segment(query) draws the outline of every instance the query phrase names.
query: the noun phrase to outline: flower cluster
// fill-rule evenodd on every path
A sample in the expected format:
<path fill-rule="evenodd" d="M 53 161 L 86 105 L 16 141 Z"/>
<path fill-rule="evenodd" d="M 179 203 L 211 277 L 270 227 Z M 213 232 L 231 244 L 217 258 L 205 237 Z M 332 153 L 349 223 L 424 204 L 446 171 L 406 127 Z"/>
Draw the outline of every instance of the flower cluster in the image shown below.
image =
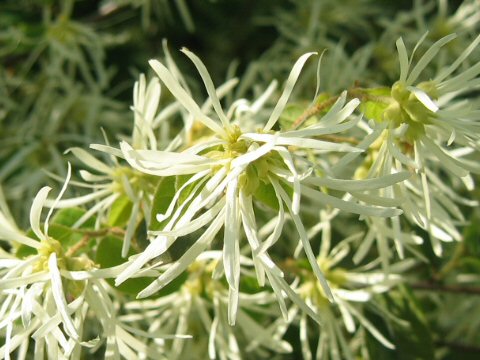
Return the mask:
<path fill-rule="evenodd" d="M 22 232 L 12 219 L 2 193 L 0 199 L 0 255 L 0 338 L 5 340 L 0 349 L 0 358 L 27 357 L 58 359 L 79 359 L 102 349 L 105 358 L 150 359 L 210 358 L 234 359 L 300 352 L 305 359 L 351 359 L 378 343 L 386 349 L 395 349 L 395 331 L 382 332 L 387 320 L 394 330 L 403 323 L 386 305 L 386 293 L 397 294 L 411 269 L 429 260 L 420 245 L 430 246 L 434 256 L 443 256 L 442 242 L 463 241 L 459 226 L 465 222 L 463 206 L 474 206 L 477 202 L 459 195 L 457 187 L 463 182 L 466 191 L 474 190 L 473 174 L 480 173 L 475 157 L 480 149 L 478 103 L 469 100 L 469 93 L 480 86 L 480 64 L 465 62 L 480 44 L 480 35 L 449 65 L 439 68 L 436 75 L 421 82 L 423 72 L 455 35 L 439 38 L 418 58 L 426 34 L 409 54 L 401 37 L 397 42 L 400 78 L 389 87 L 363 88 L 357 85 L 334 95 L 317 91 L 311 104 L 296 102 L 292 96 L 305 64 L 318 54 L 309 51 L 296 60 L 280 92 L 276 80 L 263 88 L 252 101 L 243 97 L 234 100 L 235 77 L 216 87 L 202 60 L 187 49 L 182 50 L 199 74 L 208 97 L 198 102 L 164 44 L 165 61 L 150 60 L 156 76 L 148 82 L 143 74 L 135 85 L 132 110 L 134 119 L 131 136 L 92 145 L 91 151 L 76 146 L 68 150 L 82 169 L 73 181 L 70 163 L 63 186 L 55 199 L 47 199 L 51 189 L 45 186 L 37 193 L 30 210 L 30 231 Z M 287 332 L 297 333 L 300 349 L 295 349 L 285 338 Z M 68 185 L 84 191 L 81 195 L 64 197 Z"/>

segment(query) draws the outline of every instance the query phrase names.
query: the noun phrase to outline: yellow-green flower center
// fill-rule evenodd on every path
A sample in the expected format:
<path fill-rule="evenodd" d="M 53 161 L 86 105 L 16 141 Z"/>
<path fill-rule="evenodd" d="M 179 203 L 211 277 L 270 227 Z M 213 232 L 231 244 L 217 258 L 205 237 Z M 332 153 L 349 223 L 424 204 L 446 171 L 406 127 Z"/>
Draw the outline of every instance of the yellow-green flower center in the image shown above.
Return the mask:
<path fill-rule="evenodd" d="M 399 81 L 392 86 L 391 92 L 392 102 L 385 110 L 384 115 L 384 120 L 394 123 L 395 128 L 407 123 L 408 127 L 405 136 L 407 140 L 414 140 L 425 133 L 425 125 L 431 123 L 431 119 L 435 117 L 435 113 L 426 107 L 412 92 L 408 90 L 406 84 Z M 422 82 L 417 87 L 425 92 L 430 98 L 435 99 L 438 97 L 437 91 L 433 82 Z"/>

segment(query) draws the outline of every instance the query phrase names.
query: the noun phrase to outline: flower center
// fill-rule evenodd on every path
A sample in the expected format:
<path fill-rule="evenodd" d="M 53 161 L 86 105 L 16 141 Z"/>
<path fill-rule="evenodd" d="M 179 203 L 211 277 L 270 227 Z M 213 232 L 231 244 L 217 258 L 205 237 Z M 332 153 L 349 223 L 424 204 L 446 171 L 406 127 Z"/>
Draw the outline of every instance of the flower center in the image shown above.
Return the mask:
<path fill-rule="evenodd" d="M 396 82 L 392 87 L 391 91 L 392 103 L 385 109 L 384 116 L 385 120 L 393 122 L 394 126 L 398 127 L 404 124 L 408 124 L 408 129 L 405 134 L 406 139 L 413 141 L 425 133 L 425 125 L 431 123 L 431 119 L 436 116 L 434 112 L 429 109 L 421 102 L 417 98 L 413 93 L 408 90 L 406 84 L 402 82 Z M 437 99 L 437 91 L 433 82 L 422 82 L 417 87 L 425 92 L 430 98 Z"/>

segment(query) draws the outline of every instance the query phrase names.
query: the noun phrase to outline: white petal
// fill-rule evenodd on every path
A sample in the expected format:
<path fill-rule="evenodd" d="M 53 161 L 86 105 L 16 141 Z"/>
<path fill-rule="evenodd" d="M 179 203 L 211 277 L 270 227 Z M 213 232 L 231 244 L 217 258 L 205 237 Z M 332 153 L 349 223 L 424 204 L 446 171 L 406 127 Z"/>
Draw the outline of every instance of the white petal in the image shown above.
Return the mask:
<path fill-rule="evenodd" d="M 123 158 L 123 154 L 122 154 L 121 150 L 114 148 L 113 147 L 101 144 L 91 144 L 90 147 L 92 149 L 100 151 L 114 156 L 119 158 Z"/>
<path fill-rule="evenodd" d="M 31 227 L 33 231 L 40 240 L 46 240 L 46 234 L 43 234 L 40 228 L 40 219 L 42 210 L 49 192 L 51 188 L 47 186 L 41 189 L 37 194 L 33 202 L 30 213 L 30 221 Z"/>
<path fill-rule="evenodd" d="M 65 208 L 69 208 L 74 207 L 85 204 L 89 202 L 105 196 L 111 193 L 111 189 L 103 189 L 98 191 L 94 191 L 88 194 L 74 198 L 61 200 L 57 201 L 47 200 L 45 202 L 45 206 L 58 209 Z"/>
<path fill-rule="evenodd" d="M 414 94 L 417 99 L 428 109 L 434 113 L 438 111 L 439 109 L 438 105 L 430 98 L 428 94 L 427 94 L 422 90 L 418 88 L 411 86 L 407 86 L 407 89 Z"/>
<path fill-rule="evenodd" d="M 50 272 L 52 293 L 56 303 L 57 309 L 61 315 L 66 332 L 74 339 L 78 341 L 79 340 L 79 336 L 72 320 L 68 313 L 67 304 L 64 293 L 63 286 L 60 273 L 57 265 L 57 261 L 56 252 L 51 252 L 48 263 Z"/>
<path fill-rule="evenodd" d="M 275 190 L 280 196 L 286 205 L 288 209 L 296 227 L 303 247 L 308 260 L 326 295 L 329 300 L 332 300 L 333 298 L 330 288 L 326 279 L 318 264 L 317 260 L 311 248 L 309 240 L 303 224 L 299 215 L 294 213 L 293 212 L 292 205 L 291 201 L 285 191 L 278 182 L 270 177 L 270 180 Z"/>
<path fill-rule="evenodd" d="M 359 180 L 350 180 L 326 178 L 309 177 L 304 179 L 303 183 L 319 186 L 324 186 L 328 188 L 333 189 L 351 192 L 352 191 L 358 191 L 373 190 L 390 186 L 396 183 L 401 182 L 411 177 L 411 173 L 407 172 L 402 172 L 371 179 Z"/>
<path fill-rule="evenodd" d="M 30 238 L 24 235 L 19 232 L 8 230 L 6 227 L 0 226 L 0 239 L 6 240 L 10 242 L 17 242 L 36 249 L 40 248 L 41 246 L 40 242 L 36 240 Z"/>
<path fill-rule="evenodd" d="M 306 186 L 302 186 L 302 193 L 314 200 L 318 201 L 325 204 L 328 204 L 342 210 L 362 215 L 371 216 L 387 217 L 396 216 L 402 214 L 402 210 L 398 209 L 384 208 L 380 208 L 363 205 L 350 201 L 345 201 L 310 188 Z"/>
<path fill-rule="evenodd" d="M 106 174 L 112 174 L 112 168 L 108 166 L 104 163 L 100 161 L 83 149 L 76 147 L 67 150 L 67 152 L 71 152 L 80 160 L 86 165 L 92 169 L 100 172 Z"/>
<path fill-rule="evenodd" d="M 149 60 L 150 65 L 170 91 L 175 97 L 185 108 L 188 111 L 192 114 L 206 126 L 216 133 L 222 135 L 226 134 L 224 129 L 217 123 L 215 121 L 204 114 L 199 107 L 186 91 L 182 87 L 169 70 L 157 60 Z"/>
<path fill-rule="evenodd" d="M 184 253 L 181 258 L 174 263 L 157 279 L 138 294 L 138 298 L 148 297 L 169 283 L 184 271 L 211 242 L 222 226 L 225 212 L 222 210 L 214 221 L 210 225 L 197 241 Z"/>
<path fill-rule="evenodd" d="M 224 239 L 223 258 L 226 278 L 230 288 L 238 291 L 238 286 L 240 273 L 239 246 L 239 224 L 238 195 L 237 196 L 238 186 L 238 178 L 234 178 L 227 186 L 226 196 Z"/>
<path fill-rule="evenodd" d="M 130 248 L 131 240 L 134 234 L 137 225 L 140 203 L 141 202 L 137 201 L 133 203 L 133 205 L 127 227 L 122 246 L 121 257 L 126 258 L 128 254 L 128 252 Z"/>
<path fill-rule="evenodd" d="M 286 137 L 278 135 L 251 133 L 246 133 L 241 136 L 255 141 L 268 142 L 274 142 L 278 145 L 291 145 L 300 147 L 305 148 L 309 148 L 329 151 L 362 152 L 363 150 L 344 144 L 339 144 L 326 141 L 317 140 L 313 139 L 297 138 Z"/>
<path fill-rule="evenodd" d="M 404 43 L 402 38 L 400 37 L 396 42 L 396 47 L 397 47 L 400 65 L 400 79 L 398 79 L 402 82 L 406 81 L 409 68 L 409 64 L 407 51 Z"/>
<path fill-rule="evenodd" d="M 417 79 L 420 74 L 424 69 L 436 55 L 442 46 L 449 42 L 455 38 L 456 38 L 456 34 L 451 34 L 442 38 L 434 43 L 425 53 L 420 59 L 407 77 L 406 82 L 408 84 L 412 84 Z"/>
<path fill-rule="evenodd" d="M 307 59 L 312 55 L 318 54 L 314 52 L 310 52 L 303 55 L 299 58 L 293 67 L 290 73 L 288 78 L 283 92 L 280 98 L 270 116 L 268 121 L 264 128 L 265 131 L 269 131 L 274 126 L 281 114 L 289 98 L 294 86 Z"/>
<path fill-rule="evenodd" d="M 226 128 L 229 126 L 229 122 L 222 108 L 216 92 L 215 87 L 211 78 L 205 66 L 201 60 L 193 53 L 189 51 L 184 47 L 181 51 L 188 56 L 195 65 L 198 71 L 201 76 L 206 88 L 208 94 L 212 102 L 212 104 L 224 127 Z"/>
<path fill-rule="evenodd" d="M 248 164 L 269 153 L 273 149 L 276 140 L 276 136 L 275 136 L 269 140 L 272 140 L 267 142 L 253 151 L 250 151 L 234 159 L 231 163 L 232 167 L 240 167 L 244 166 Z"/>
<path fill-rule="evenodd" d="M 51 208 L 49 209 L 44 225 L 44 233 L 47 237 L 48 235 L 48 231 L 49 221 L 54 209 L 67 189 L 67 187 L 71 177 L 71 166 L 69 162 L 68 164 L 67 174 L 65 180 L 65 181 Z"/>

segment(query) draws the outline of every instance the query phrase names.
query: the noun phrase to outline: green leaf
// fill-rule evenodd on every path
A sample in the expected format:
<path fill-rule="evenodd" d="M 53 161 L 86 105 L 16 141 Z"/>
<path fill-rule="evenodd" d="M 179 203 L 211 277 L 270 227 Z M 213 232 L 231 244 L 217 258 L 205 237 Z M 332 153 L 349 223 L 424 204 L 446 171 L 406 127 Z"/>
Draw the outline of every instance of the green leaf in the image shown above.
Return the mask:
<path fill-rule="evenodd" d="M 58 241 L 62 244 L 62 249 L 66 250 L 78 242 L 82 240 L 83 236 L 81 233 L 73 231 L 72 229 L 66 226 L 53 223 L 49 227 L 49 236 Z"/>
<path fill-rule="evenodd" d="M 256 190 L 253 195 L 255 199 L 261 202 L 271 208 L 277 211 L 279 210 L 279 207 L 278 200 L 276 196 L 275 191 L 272 185 L 268 183 L 269 184 L 263 183 L 265 182 L 260 181 Z"/>
<path fill-rule="evenodd" d="M 259 286 L 257 279 L 255 277 L 247 276 L 246 275 L 241 277 L 240 282 L 240 286 L 241 292 L 249 294 L 255 294 L 260 292 L 265 289 Z"/>
<path fill-rule="evenodd" d="M 20 259 L 23 259 L 29 257 L 29 256 L 37 254 L 37 250 L 31 247 L 22 244 L 16 249 L 15 254 L 15 256 Z"/>
<path fill-rule="evenodd" d="M 121 256 L 123 239 L 113 236 L 106 236 L 100 240 L 97 249 L 96 258 L 95 262 L 103 268 L 113 267 L 119 265 L 125 261 Z M 155 280 L 154 278 L 146 277 L 127 279 L 120 286 L 115 287 L 113 279 L 106 279 L 110 284 L 118 290 L 124 293 L 132 295 L 136 295 Z M 176 291 L 184 284 L 188 277 L 188 272 L 185 271 L 166 286 L 152 296 L 158 297 L 167 295 Z M 134 255 L 134 251 L 130 249 L 128 256 Z"/>
<path fill-rule="evenodd" d="M 395 346 L 395 350 L 390 350 L 383 347 L 371 334 L 367 333 L 367 346 L 370 358 L 375 359 L 420 360 L 430 360 L 435 359 L 434 348 L 430 331 L 428 327 L 422 310 L 412 291 L 404 285 L 399 287 L 387 293 L 380 295 L 376 298 L 385 310 L 388 315 L 384 314 L 376 314 L 371 311 L 366 313 L 368 318 L 382 334 L 392 341 Z"/>
<path fill-rule="evenodd" d="M 49 236 L 61 243 L 64 250 L 66 250 L 83 239 L 83 234 L 72 229 L 72 227 L 86 212 L 86 210 L 79 208 L 67 208 L 65 209 L 60 209 L 51 220 L 49 227 Z M 93 215 L 78 228 L 83 229 L 93 229 L 95 225 L 96 220 Z M 90 241 L 91 246 L 84 249 L 88 251 L 95 241 Z"/>
<path fill-rule="evenodd" d="M 71 208 L 67 208 L 58 210 L 53 217 L 50 222 L 50 226 L 54 224 L 62 225 L 68 227 L 72 227 L 86 212 L 86 210 L 76 207 Z M 79 227 L 85 229 L 93 229 L 95 226 L 95 218 L 96 217 L 92 216 Z"/>
<path fill-rule="evenodd" d="M 279 122 L 281 129 L 285 131 L 291 129 L 296 119 L 305 111 L 306 107 L 306 105 L 294 104 L 293 103 L 287 105 L 281 115 L 279 119 Z"/>
<path fill-rule="evenodd" d="M 150 223 L 150 230 L 162 230 L 166 223 L 165 222 L 158 222 L 155 215 L 165 213 L 174 196 L 176 192 L 176 176 L 169 176 L 161 179 L 158 184 L 155 192 L 153 201 L 152 208 Z"/>
<path fill-rule="evenodd" d="M 470 223 L 468 227 L 466 227 L 463 233 L 465 246 L 469 254 L 474 255 L 472 256 L 480 257 L 480 220 L 478 214 L 474 213 L 470 219 Z"/>
<path fill-rule="evenodd" d="M 95 262 L 100 265 L 101 268 L 107 268 L 119 265 L 125 261 L 121 255 L 123 239 L 113 236 L 106 236 L 99 240 L 99 243 L 97 248 Z M 118 290 L 125 293 L 135 295 L 150 284 L 154 279 L 146 277 L 139 278 L 131 278 L 115 288 Z M 113 279 L 106 279 L 114 287 L 115 287 Z M 128 255 L 129 256 L 135 254 L 131 250 Z"/>
<path fill-rule="evenodd" d="M 198 180 L 186 186 L 182 191 L 182 192 L 179 197 L 178 204 L 181 205 L 186 200 L 200 180 Z M 191 177 L 191 175 L 181 175 L 176 177 L 175 188 L 175 189 L 177 193 L 181 188 Z"/>
<path fill-rule="evenodd" d="M 133 204 L 128 196 L 123 195 L 116 199 L 112 206 L 108 218 L 108 225 L 113 226 L 122 226 L 126 225 L 129 219 L 132 210 Z"/>

